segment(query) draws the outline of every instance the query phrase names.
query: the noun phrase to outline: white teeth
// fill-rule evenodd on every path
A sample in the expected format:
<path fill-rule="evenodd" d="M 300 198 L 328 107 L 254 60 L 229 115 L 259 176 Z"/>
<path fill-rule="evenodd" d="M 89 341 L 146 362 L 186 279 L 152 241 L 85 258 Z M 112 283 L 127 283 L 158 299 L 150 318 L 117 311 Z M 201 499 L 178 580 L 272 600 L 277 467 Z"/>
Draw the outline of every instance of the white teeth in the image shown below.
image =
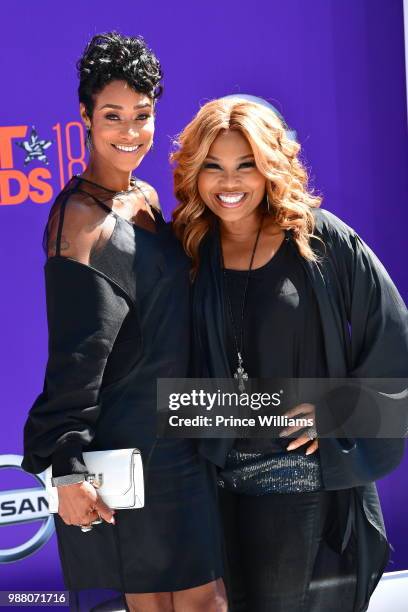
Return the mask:
<path fill-rule="evenodd" d="M 140 145 L 133 146 L 117 145 L 112 145 L 116 148 L 122 151 L 127 152 L 133 152 L 137 150 L 138 149 Z"/>
<path fill-rule="evenodd" d="M 218 194 L 218 198 L 223 202 L 227 204 L 235 204 L 241 201 L 243 198 L 245 194 L 243 193 L 238 193 L 234 194 Z"/>

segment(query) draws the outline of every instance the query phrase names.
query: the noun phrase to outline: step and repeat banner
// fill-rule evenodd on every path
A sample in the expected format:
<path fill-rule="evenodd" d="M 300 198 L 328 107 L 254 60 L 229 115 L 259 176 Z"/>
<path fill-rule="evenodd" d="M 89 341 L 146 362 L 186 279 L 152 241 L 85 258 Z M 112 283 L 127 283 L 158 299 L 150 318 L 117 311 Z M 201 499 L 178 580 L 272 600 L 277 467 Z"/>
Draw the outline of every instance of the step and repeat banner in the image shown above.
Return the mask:
<path fill-rule="evenodd" d="M 42 479 L 21 472 L 22 430 L 27 412 L 42 386 L 47 353 L 47 335 L 44 300 L 42 235 L 49 208 L 56 194 L 74 173 L 81 173 L 86 165 L 85 133 L 78 114 L 76 61 L 93 33 L 115 30 L 132 35 L 142 34 L 163 64 L 165 92 L 157 107 L 155 147 L 138 170 L 139 176 L 155 185 L 167 217 L 174 206 L 168 157 L 174 137 L 208 99 L 241 92 L 262 97 L 275 106 L 298 136 L 314 187 L 324 196 L 323 206 L 353 226 L 383 261 L 404 298 L 408 300 L 408 277 L 406 271 L 406 235 L 408 224 L 408 153 L 406 131 L 403 13 L 402 0 L 259 0 L 247 5 L 230 0 L 208 0 L 204 3 L 155 1 L 150 3 L 127 0 L 114 4 L 105 0 L 66 3 L 46 1 L 3 2 L 0 8 L 1 27 L 0 166 L 1 329 L 0 440 L 0 590 L 63 589 L 52 518 L 48 514 Z M 408 529 L 404 509 L 408 506 L 407 457 L 397 471 L 379 483 L 387 530 L 394 550 L 388 571 L 408 568 Z"/>

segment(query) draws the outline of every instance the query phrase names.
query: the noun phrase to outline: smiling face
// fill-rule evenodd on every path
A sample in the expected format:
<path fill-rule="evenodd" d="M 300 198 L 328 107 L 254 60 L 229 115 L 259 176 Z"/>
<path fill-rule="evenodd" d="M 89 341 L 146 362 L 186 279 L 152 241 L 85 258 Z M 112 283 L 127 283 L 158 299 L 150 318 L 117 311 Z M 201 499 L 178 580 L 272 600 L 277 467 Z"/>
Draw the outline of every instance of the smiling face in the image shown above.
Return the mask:
<path fill-rule="evenodd" d="M 223 221 L 229 222 L 241 220 L 256 213 L 258 208 L 264 197 L 266 186 L 266 180 L 256 167 L 253 152 L 249 143 L 242 133 L 232 128 L 221 132 L 214 141 L 203 164 L 198 177 L 198 188 L 201 199 L 211 211 Z"/>
<path fill-rule="evenodd" d="M 152 100 L 145 94 L 136 92 L 125 81 L 113 81 L 107 85 L 98 93 L 94 97 L 94 108 L 91 120 L 87 116 L 85 108 L 81 103 L 81 115 L 87 127 L 91 126 L 92 150 L 90 154 L 100 162 L 124 172 L 130 172 L 138 166 L 152 145 L 154 130 L 154 112 Z"/>

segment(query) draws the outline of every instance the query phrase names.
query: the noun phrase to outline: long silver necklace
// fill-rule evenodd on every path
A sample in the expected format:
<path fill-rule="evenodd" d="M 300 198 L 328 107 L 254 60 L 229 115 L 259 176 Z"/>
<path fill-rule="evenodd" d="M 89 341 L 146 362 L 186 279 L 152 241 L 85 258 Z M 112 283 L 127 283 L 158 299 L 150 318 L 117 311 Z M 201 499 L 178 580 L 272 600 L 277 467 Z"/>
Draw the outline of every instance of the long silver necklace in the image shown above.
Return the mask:
<path fill-rule="evenodd" d="M 237 356 L 237 367 L 233 377 L 238 381 L 238 388 L 241 393 L 245 391 L 245 381 L 248 380 L 248 374 L 245 370 L 244 366 L 243 353 L 244 327 L 244 317 L 250 276 L 256 251 L 260 236 L 265 216 L 263 216 L 257 233 L 251 256 L 249 267 L 247 272 L 241 305 L 240 329 L 238 334 L 238 332 L 233 314 L 232 305 L 228 289 L 227 272 L 225 265 L 222 247 L 221 243 L 221 254 L 224 279 L 225 292 L 227 299 L 231 323 L 233 332 L 235 348 Z"/>

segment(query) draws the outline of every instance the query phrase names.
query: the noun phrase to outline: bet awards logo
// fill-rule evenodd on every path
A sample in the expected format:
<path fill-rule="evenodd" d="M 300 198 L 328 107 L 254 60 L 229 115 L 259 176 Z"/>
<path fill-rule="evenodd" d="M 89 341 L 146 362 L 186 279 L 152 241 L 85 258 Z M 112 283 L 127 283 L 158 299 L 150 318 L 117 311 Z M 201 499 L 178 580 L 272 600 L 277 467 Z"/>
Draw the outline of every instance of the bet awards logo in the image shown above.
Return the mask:
<path fill-rule="evenodd" d="M 46 543 L 54 532 L 54 523 L 53 518 L 48 511 L 48 501 L 46 495 L 43 474 L 38 475 L 28 475 L 35 479 L 37 486 L 32 488 L 0 491 L 0 527 L 11 526 L 34 522 L 40 522 L 40 527 L 34 535 L 24 543 L 7 549 L 0 549 L 0 563 L 8 563 L 22 559 L 34 553 Z M 22 457 L 18 455 L 0 455 L 0 470 L 22 470 L 21 465 Z"/>
<path fill-rule="evenodd" d="M 55 191 L 62 189 L 68 180 L 73 174 L 82 172 L 86 167 L 85 154 L 85 136 L 83 124 L 79 122 L 69 122 L 65 124 L 57 123 L 52 128 L 54 134 L 45 136 L 39 133 L 35 126 L 20 125 L 16 126 L 0 126 L 0 205 L 13 205 L 20 204 L 28 200 L 40 204 L 51 202 Z"/>

